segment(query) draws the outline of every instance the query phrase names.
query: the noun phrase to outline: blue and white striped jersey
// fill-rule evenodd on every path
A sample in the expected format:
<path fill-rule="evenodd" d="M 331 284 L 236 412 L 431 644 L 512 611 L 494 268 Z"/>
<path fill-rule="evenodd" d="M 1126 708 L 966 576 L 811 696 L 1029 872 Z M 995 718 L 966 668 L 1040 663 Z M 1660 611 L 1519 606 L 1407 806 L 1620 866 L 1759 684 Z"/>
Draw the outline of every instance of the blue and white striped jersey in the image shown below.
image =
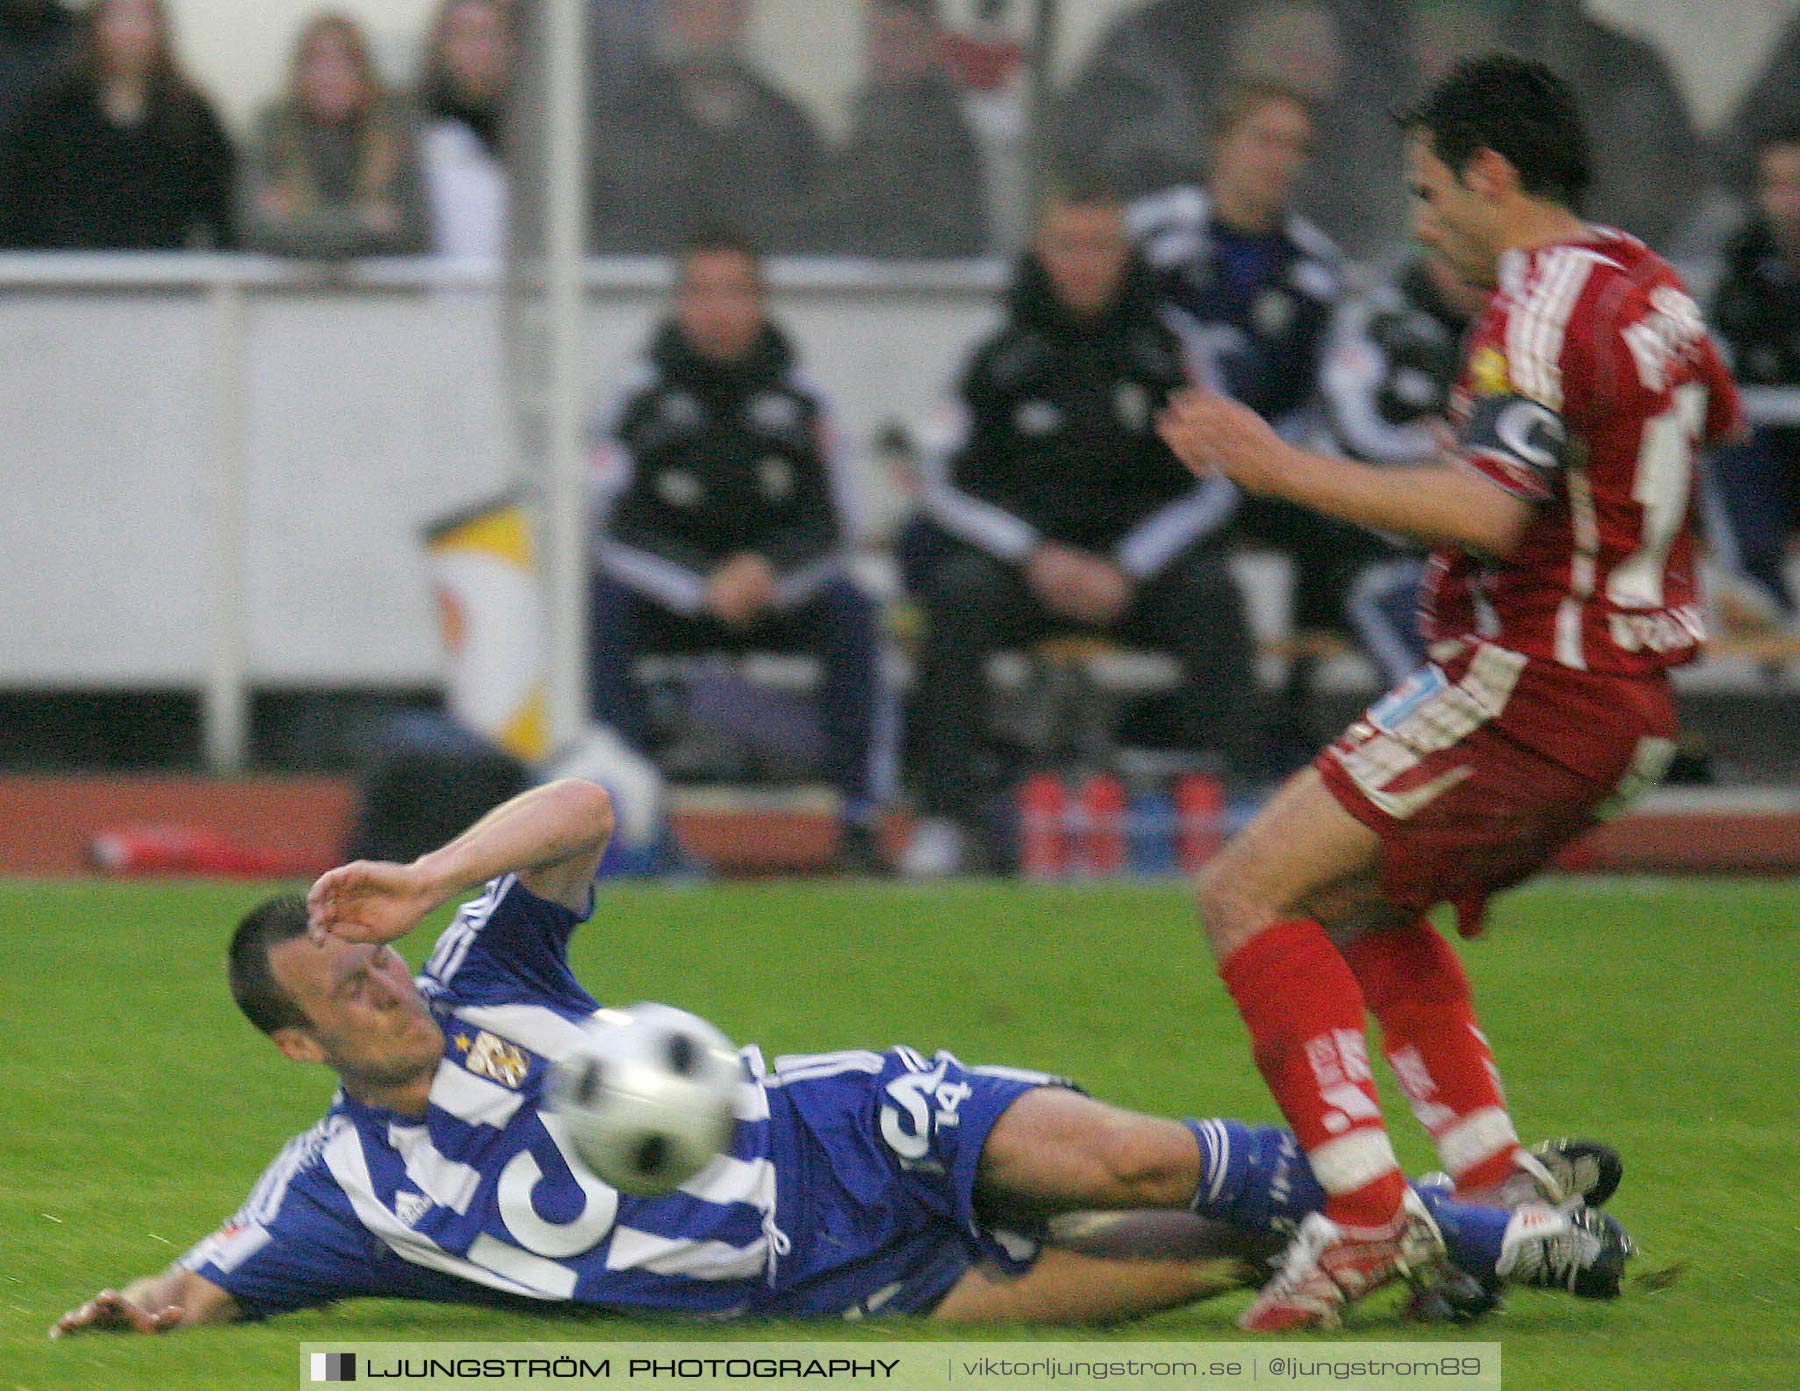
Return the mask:
<path fill-rule="evenodd" d="M 573 929 L 589 916 L 534 896 L 508 874 L 458 913 L 417 979 L 447 1036 L 424 1121 L 369 1107 L 339 1091 L 325 1119 L 285 1147 L 233 1219 L 187 1254 L 181 1263 L 229 1292 L 251 1318 L 363 1295 L 465 1302 L 568 1301 L 617 1309 L 709 1315 L 840 1316 L 927 1311 L 977 1259 L 1020 1270 L 1036 1257 L 1036 1241 L 985 1227 L 975 1201 L 980 1157 L 990 1129 L 1021 1094 L 1059 1079 L 1021 1069 L 976 1067 L 902 1047 L 777 1058 L 769 1070 L 755 1047 L 743 1050 L 746 1072 L 732 1147 L 676 1192 L 651 1199 L 622 1195 L 590 1175 L 539 1103 L 547 1067 L 574 1044 L 580 1023 L 599 1007 L 571 973 L 566 952 Z"/>
<path fill-rule="evenodd" d="M 774 1224 L 776 1179 L 769 1153 L 769 1107 L 758 1058 L 747 1069 L 732 1150 L 675 1193 L 650 1200 L 622 1195 L 588 1174 L 540 1101 L 547 1067 L 574 1044 L 580 1023 L 599 1006 L 569 971 L 566 946 L 575 927 L 590 915 L 538 898 L 508 874 L 457 913 L 418 979 L 447 1038 L 424 1120 L 372 1108 L 338 1091 L 324 1120 L 285 1146 L 235 1217 L 185 1256 L 182 1264 L 227 1290 L 252 1318 L 358 1295 L 469 1301 L 549 1300 L 638 1309 L 720 1313 L 744 1311 L 766 1288 L 782 1238 Z"/>

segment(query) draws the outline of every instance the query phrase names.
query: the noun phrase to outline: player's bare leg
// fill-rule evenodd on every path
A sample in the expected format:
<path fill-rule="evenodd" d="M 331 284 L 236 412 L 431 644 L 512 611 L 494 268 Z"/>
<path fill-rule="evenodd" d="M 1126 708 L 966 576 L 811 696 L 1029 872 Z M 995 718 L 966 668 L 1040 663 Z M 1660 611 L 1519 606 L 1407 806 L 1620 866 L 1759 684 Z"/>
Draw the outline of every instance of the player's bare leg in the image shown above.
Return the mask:
<path fill-rule="evenodd" d="M 1052 1243 L 1087 1255 L 1130 1258 L 1229 1259 L 1260 1266 L 1284 1244 L 1273 1232 L 1276 1214 L 1264 1190 L 1277 1188 L 1296 1214 L 1317 1203 L 1317 1192 L 1286 1132 L 1223 1121 L 1177 1122 L 1120 1109 L 1064 1087 L 1043 1087 L 1020 1096 L 995 1123 L 984 1144 L 977 1179 L 977 1201 L 985 1217 L 998 1222 L 1047 1223 Z"/>
<path fill-rule="evenodd" d="M 1378 836 L 1342 808 L 1313 768 L 1290 779 L 1251 824 L 1204 869 L 1196 886 L 1197 905 L 1222 975 L 1250 1029 L 1255 1058 L 1327 1193 L 1327 1216 L 1368 1228 L 1390 1222 L 1399 1207 L 1405 1183 L 1386 1137 L 1364 1042 L 1365 999 L 1349 966 L 1320 917 L 1346 922 L 1378 915 L 1366 891 L 1380 859 Z"/>
<path fill-rule="evenodd" d="M 932 1318 L 955 1323 L 1022 1322 L 1064 1324 L 1101 1324 L 1121 1322 L 1242 1288 L 1248 1267 L 1236 1259 L 1123 1258 L 1095 1256 L 1052 1247 L 1045 1250 L 1028 1272 L 1012 1278 L 994 1269 L 976 1268 L 965 1273 L 934 1311 Z"/>
<path fill-rule="evenodd" d="M 970 1271 L 940 1306 L 935 1316 L 958 1321 L 1115 1322 L 1216 1295 L 1257 1281 L 1282 1239 L 1207 1219 L 1190 1210 L 1205 1176 L 1201 1147 L 1187 1125 L 1120 1109 L 1065 1088 L 1045 1087 L 1021 1095 L 996 1122 L 983 1147 L 977 1194 L 984 1214 L 996 1220 L 1049 1221 L 1051 1244 L 1027 1273 L 1013 1278 L 991 1268 Z"/>
<path fill-rule="evenodd" d="M 1559 1185 L 1520 1145 L 1499 1084 L 1496 1061 L 1476 1021 L 1470 984 L 1454 949 L 1422 915 L 1390 903 L 1378 888 L 1378 838 L 1341 807 L 1311 769 L 1295 778 L 1258 821 L 1209 868 L 1199 890 L 1210 937 L 1221 963 L 1253 927 L 1297 911 L 1321 925 L 1343 957 L 1362 992 L 1364 1006 L 1382 1026 L 1384 1053 L 1417 1118 L 1429 1133 L 1460 1192 L 1496 1202 L 1509 1194 L 1526 1201 L 1552 1196 Z M 1328 846 L 1329 854 L 1313 857 L 1296 852 L 1308 845 Z M 1248 910 L 1227 900 L 1232 893 L 1248 901 Z"/>
<path fill-rule="evenodd" d="M 1043 1087 L 1021 1095 L 994 1124 L 983 1147 L 976 1189 L 982 1202 L 1038 1215 L 1095 1209 L 1187 1209 L 1201 1180 L 1201 1156 L 1193 1134 L 1180 1122 L 1129 1112 L 1063 1087 Z"/>
<path fill-rule="evenodd" d="M 1104 1322 L 1143 1314 L 1264 1280 L 1271 1260 L 1287 1243 L 1284 1233 L 1318 1209 L 1324 1196 L 1287 1131 L 1224 1120 L 1174 1122 L 1125 1111 L 1064 1088 L 1045 1087 L 1023 1094 L 999 1117 L 983 1145 L 976 1200 L 984 1223 L 1024 1230 L 1043 1225 L 1056 1258 L 1014 1278 L 992 1268 L 966 1277 L 942 1315 L 968 1320 L 1007 1318 Z M 1537 1205 L 1515 1216 L 1452 1202 L 1442 1190 L 1419 1198 L 1409 1190 L 1409 1200 L 1426 1203 L 1450 1225 L 1458 1261 L 1495 1289 L 1502 1277 L 1571 1290 L 1587 1298 L 1613 1298 L 1630 1247 L 1622 1229 L 1608 1219 L 1579 1220 Z"/>
<path fill-rule="evenodd" d="M 1256 817 L 1202 871 L 1196 890 L 1207 936 L 1217 959 L 1223 961 L 1248 940 L 1294 912 L 1338 902 L 1335 895 L 1345 887 L 1369 880 L 1377 868 L 1380 848 L 1376 835 L 1341 808 L 1316 771 L 1309 767 L 1288 780 Z"/>
<path fill-rule="evenodd" d="M 1196 896 L 1220 972 L 1251 1032 L 1254 1057 L 1327 1195 L 1323 1213 L 1305 1219 L 1277 1274 L 1244 1316 L 1243 1327 L 1265 1332 L 1332 1324 L 1343 1304 L 1394 1278 L 1434 1274 L 1444 1261 L 1442 1237 L 1403 1177 L 1383 1123 L 1367 1052 L 1364 996 L 1350 964 L 1330 938 L 1319 913 L 1348 922 L 1373 910 L 1364 891 L 1379 865 L 1378 837 L 1341 807 L 1314 769 L 1293 777 L 1248 828 L 1201 874 Z"/>

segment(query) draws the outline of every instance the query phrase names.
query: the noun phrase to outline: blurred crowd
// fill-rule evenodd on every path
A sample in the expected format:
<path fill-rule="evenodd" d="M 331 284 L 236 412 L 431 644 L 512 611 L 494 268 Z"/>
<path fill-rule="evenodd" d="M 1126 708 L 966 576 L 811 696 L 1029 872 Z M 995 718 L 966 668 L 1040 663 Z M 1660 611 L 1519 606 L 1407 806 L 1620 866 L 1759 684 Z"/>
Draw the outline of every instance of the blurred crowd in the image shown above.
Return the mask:
<path fill-rule="evenodd" d="M 518 12 L 513 0 L 449 0 L 436 13 L 410 90 L 397 90 L 386 81 L 356 20 L 327 12 L 307 22 L 293 41 L 284 89 L 262 109 L 246 139 L 233 141 L 208 98 L 183 71 L 166 0 L 96 0 L 75 12 L 52 0 L 4 0 L 0 5 L 0 248 L 41 250 L 248 250 L 319 259 L 423 253 L 494 255 L 502 250 L 509 192 L 504 147 L 518 57 Z"/>
<path fill-rule="evenodd" d="M 694 226 L 728 217 L 769 252 L 952 259 L 1020 249 L 1034 169 L 1103 175 L 1132 195 L 1195 181 L 1207 168 L 1206 124 L 1232 82 L 1262 78 L 1294 88 L 1313 104 L 1316 144 L 1294 204 L 1354 259 L 1390 258 L 1406 237 L 1392 108 L 1462 54 L 1500 46 L 1554 62 L 1577 86 L 1593 126 L 1600 170 L 1589 213 L 1676 254 L 1718 251 L 1751 190 L 1759 141 L 1800 117 L 1800 19 L 1792 24 L 1717 132 L 1702 134 L 1669 60 L 1649 40 L 1597 16 L 1580 0 L 1147 0 L 1112 23 L 1058 90 L 1037 99 L 1025 62 L 1035 8 L 1012 0 L 861 0 L 861 66 L 838 134 L 755 62 L 753 0 L 594 0 L 591 8 L 591 227 L 595 250 L 663 255 Z M 313 257 L 404 253 L 493 254 L 503 245 L 510 162 L 542 118 L 533 83 L 521 79 L 533 10 L 516 0 L 444 0 L 402 81 L 380 71 L 356 20 L 323 12 L 294 36 L 285 83 L 240 141 L 225 132 L 208 97 L 182 70 L 167 0 L 0 0 L 0 246 L 118 250 L 240 247 Z"/>
<path fill-rule="evenodd" d="M 1069 632 L 1168 652 L 1181 684 L 1153 737 L 1190 753 L 1233 792 L 1265 786 L 1283 759 L 1254 691 L 1255 644 L 1225 556 L 1245 541 L 1289 556 L 1295 629 L 1358 645 L 1395 679 L 1420 655 L 1412 617 L 1423 558 L 1398 544 L 1189 477 L 1155 436 L 1154 418 L 1171 392 L 1198 381 L 1252 404 L 1290 437 L 1398 465 L 1433 453 L 1467 323 L 1481 296 L 1409 246 L 1396 105 L 1466 54 L 1503 47 L 1552 62 L 1582 95 L 1598 165 L 1587 213 L 1677 256 L 1713 258 L 1712 322 L 1746 384 L 1800 386 L 1800 16 L 1717 133 L 1702 135 L 1665 54 L 1572 0 L 1151 0 L 1122 14 L 1058 91 L 1038 94 L 1028 76 L 1024 5 L 978 0 L 948 16 L 937 0 L 862 0 L 862 66 L 838 137 L 754 61 L 752 0 L 596 0 L 592 5 L 590 224 L 594 251 L 675 256 L 678 289 L 638 368 L 598 425 L 593 687 L 596 720 L 645 754 L 665 756 L 640 668 L 645 655 L 777 647 L 818 659 L 819 764 L 841 793 L 845 857 L 869 868 L 897 752 L 880 614 L 849 563 L 861 534 L 859 483 L 829 403 L 768 305 L 765 253 L 908 259 L 1016 257 L 998 329 L 968 348 L 940 429 L 889 434 L 915 506 L 894 540 L 918 623 L 909 769 L 923 821 L 904 859 L 921 876 L 1008 862 L 991 808 L 1013 771 L 992 762 L 985 664 L 993 653 Z M 0 249 L 243 249 L 303 258 L 501 255 L 531 215 L 522 170 L 542 133 L 543 106 L 528 67 L 533 11 L 518 0 L 442 0 L 403 87 L 386 79 L 353 18 L 321 13 L 294 36 L 285 85 L 237 142 L 179 63 L 166 0 L 0 0 Z M 1705 503 L 1713 549 L 1762 623 L 1800 633 L 1785 563 L 1800 514 L 1800 431 L 1772 426 L 1708 462 Z"/>

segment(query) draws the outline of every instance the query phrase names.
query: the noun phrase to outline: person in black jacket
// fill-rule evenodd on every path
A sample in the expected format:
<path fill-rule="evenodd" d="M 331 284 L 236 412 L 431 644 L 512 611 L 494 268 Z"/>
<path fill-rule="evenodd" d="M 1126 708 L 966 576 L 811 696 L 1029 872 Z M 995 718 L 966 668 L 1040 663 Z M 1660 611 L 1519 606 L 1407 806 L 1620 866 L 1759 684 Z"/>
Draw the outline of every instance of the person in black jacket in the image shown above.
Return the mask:
<path fill-rule="evenodd" d="M 590 112 L 590 228 L 594 250 L 610 253 L 653 253 L 668 247 L 697 226 L 725 220 L 745 229 L 763 249 L 789 252 L 807 244 L 811 207 L 825 151 L 811 114 L 754 65 L 748 48 L 752 16 L 748 0 L 663 0 L 659 60 L 631 78 Z"/>
<path fill-rule="evenodd" d="M 1343 291 L 1342 259 L 1335 245 L 1314 223 L 1292 211 L 1293 189 L 1310 159 L 1315 128 L 1314 107 L 1302 94 L 1279 83 L 1257 80 L 1235 85 L 1215 113 L 1213 162 L 1206 185 L 1182 185 L 1133 201 L 1127 225 L 1153 272 L 1166 317 L 1181 336 L 1191 367 L 1204 385 L 1249 405 L 1291 439 L 1308 438 L 1319 426 L 1318 385 L 1330 328 Z M 1364 549 L 1355 529 L 1280 502 L 1251 499 L 1236 519 L 1236 529 L 1290 556 L 1294 565 L 1294 626 L 1308 632 L 1342 627 L 1341 597 Z"/>
<path fill-rule="evenodd" d="M 1213 113 L 1231 86 L 1244 78 L 1274 79 L 1298 85 L 1320 110 L 1318 158 L 1299 178 L 1297 204 L 1355 257 L 1378 258 L 1405 235 L 1405 205 L 1396 192 L 1403 153 L 1401 134 L 1388 113 L 1414 86 L 1413 8 L 1409 0 L 1151 0 L 1121 9 L 1063 93 L 1053 133 L 1059 157 L 1069 167 L 1101 171 L 1136 195 L 1195 181 L 1207 169 L 1207 134 Z"/>
<path fill-rule="evenodd" d="M 638 373 L 603 428 L 605 501 L 593 595 L 593 699 L 596 716 L 641 746 L 647 736 L 644 700 L 631 672 L 639 653 L 743 648 L 803 651 L 816 656 L 824 669 L 819 702 L 828 774 L 842 795 L 841 868 L 876 869 L 872 764 L 880 692 L 876 610 L 846 572 L 844 550 L 855 528 L 856 492 L 823 392 L 799 367 L 790 341 L 769 319 L 759 257 L 749 242 L 722 227 L 697 232 L 681 257 L 674 317 L 659 329 Z"/>
<path fill-rule="evenodd" d="M 1180 185 L 1132 202 L 1127 226 L 1153 270 L 1166 317 L 1181 337 L 1192 369 L 1203 385 L 1251 406 L 1291 441 L 1308 441 L 1322 428 L 1319 380 L 1331 326 L 1344 288 L 1342 255 L 1329 237 L 1293 208 L 1296 189 L 1313 156 L 1319 109 L 1300 91 L 1277 80 L 1246 78 L 1233 85 L 1213 112 L 1211 165 L 1205 185 Z M 1236 534 L 1286 556 L 1291 564 L 1291 623 L 1299 650 L 1270 722 L 1271 742 L 1282 759 L 1305 758 L 1317 742 L 1307 723 L 1315 675 L 1310 650 L 1346 630 L 1343 598 L 1371 550 L 1367 535 L 1346 523 L 1265 496 L 1248 499 L 1232 522 Z"/>
<path fill-rule="evenodd" d="M 1709 318 L 1727 349 L 1738 381 L 1746 387 L 1800 387 L 1800 125 L 1765 133 L 1757 149 L 1757 211 L 1730 242 Z M 1800 430 L 1789 424 L 1758 427 L 1749 442 L 1721 449 L 1709 462 L 1713 550 L 1726 567 L 1753 582 L 1784 623 L 1795 626 L 1800 610 L 1784 570 L 1787 542 L 1800 522 Z"/>
<path fill-rule="evenodd" d="M 229 246 L 233 152 L 210 105 L 179 70 L 163 0 L 99 0 L 80 17 L 74 59 L 66 74 L 23 105 L 0 141 L 0 246 L 16 249 L 67 250 L 173 250 Z"/>
<path fill-rule="evenodd" d="M 959 386 L 960 435 L 935 467 L 925 498 L 932 520 L 956 542 L 931 568 L 922 597 L 927 622 L 916 708 L 923 820 L 905 866 L 920 877 L 956 872 L 993 845 L 982 815 L 984 791 L 970 773 L 987 706 L 983 675 L 988 653 L 1069 628 L 1124 636 L 1136 644 L 1171 651 L 1183 665 L 1193 746 L 1216 750 L 1236 779 L 1253 777 L 1255 661 L 1239 593 L 1220 552 L 1204 541 L 1237 503 L 1236 489 L 1218 479 L 1196 486 L 1154 433 L 1154 419 L 1171 393 L 1189 384 L 1178 339 L 1160 319 L 1149 273 L 1131 252 L 1120 198 L 1100 185 L 1072 185 L 1051 197 L 1011 293 L 1006 326 L 977 348 Z"/>

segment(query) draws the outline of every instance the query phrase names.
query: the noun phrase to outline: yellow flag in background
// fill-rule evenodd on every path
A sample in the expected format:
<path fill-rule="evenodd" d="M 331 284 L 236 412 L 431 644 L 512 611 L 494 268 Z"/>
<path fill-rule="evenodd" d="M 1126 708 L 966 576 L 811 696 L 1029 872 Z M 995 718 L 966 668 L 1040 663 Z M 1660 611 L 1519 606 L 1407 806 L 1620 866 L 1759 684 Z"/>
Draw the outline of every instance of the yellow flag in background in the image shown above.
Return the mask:
<path fill-rule="evenodd" d="M 517 499 L 504 498 L 461 513 L 427 528 L 426 542 L 447 656 L 446 695 L 450 716 L 527 763 L 541 760 L 549 751 L 545 678 L 544 623 L 533 539 L 527 515 Z"/>

